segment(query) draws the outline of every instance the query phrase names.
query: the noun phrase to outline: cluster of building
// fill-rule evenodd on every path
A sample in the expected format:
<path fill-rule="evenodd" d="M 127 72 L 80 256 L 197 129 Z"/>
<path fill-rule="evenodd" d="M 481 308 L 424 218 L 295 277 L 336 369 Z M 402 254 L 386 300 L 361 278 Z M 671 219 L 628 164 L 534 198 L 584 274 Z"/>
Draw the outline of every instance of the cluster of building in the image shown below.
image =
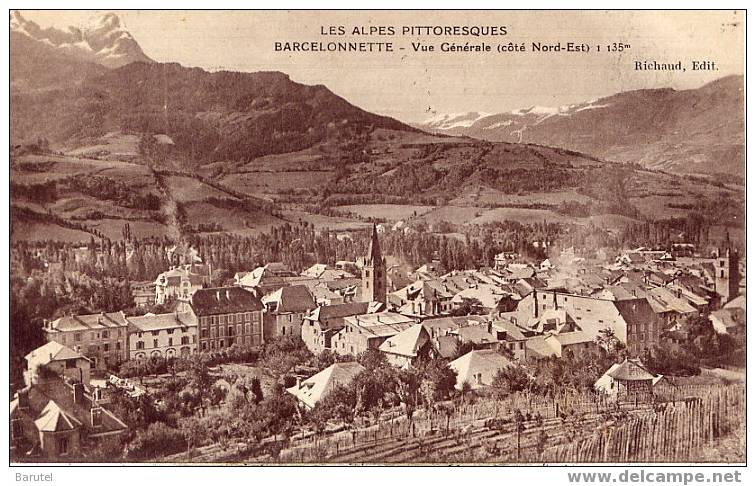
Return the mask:
<path fill-rule="evenodd" d="M 13 461 L 65 461 L 70 458 L 81 459 L 83 454 L 96 454 L 112 445 L 120 445 L 128 431 L 128 426 L 108 408 L 110 401 L 104 392 L 105 386 L 95 386 L 91 379 L 91 361 L 86 356 L 52 340 L 26 355 L 27 368 L 24 374 L 25 387 L 16 392 L 10 404 L 10 450 Z"/>
<path fill-rule="evenodd" d="M 741 267 L 737 253 L 727 250 L 700 258 L 688 244 L 664 252 L 640 248 L 622 253 L 611 264 L 582 257 L 570 248 L 536 265 L 524 263 L 515 252 L 498 254 L 491 268 L 445 272 L 437 260 L 405 273 L 387 267 L 374 226 L 367 254 L 353 262 L 339 262 L 333 267 L 319 263 L 298 274 L 277 262 L 235 275 L 233 285 L 208 288 L 210 269 L 196 255 L 159 276 L 155 283 L 155 302 L 178 301 L 175 312 L 131 317 L 120 312 L 63 316 L 43 326 L 52 352 L 36 350 L 29 367 L 60 368 L 63 377 L 80 372 L 78 382 L 87 383 L 89 368 L 109 369 L 128 359 L 187 356 L 196 352 L 220 352 L 234 345 L 259 346 L 278 336 L 299 336 L 314 355 L 326 351 L 343 356 L 357 356 L 372 348 L 384 354 L 391 365 L 410 368 L 419 360 L 436 356 L 447 358 L 457 374 L 459 389 L 466 383 L 473 388 L 489 386 L 500 368 L 537 359 L 574 356 L 622 344 L 633 359 L 645 356 L 664 340 L 683 342 L 691 319 L 706 315 L 716 331 L 742 340 L 745 328 L 745 299 L 741 285 Z M 312 407 L 328 390 L 354 377 L 361 369 L 357 363 L 340 362 L 289 389 L 305 406 Z M 77 408 L 67 411 L 64 400 L 51 398 L 56 404 L 61 423 L 86 426 Z M 608 372 L 621 378 L 642 365 L 632 361 L 622 367 Z M 19 394 L 16 410 L 38 414 Z M 460 357 L 464 345 L 474 350 Z M 48 357 L 40 361 L 38 351 Z"/>
<path fill-rule="evenodd" d="M 339 262 L 333 267 L 319 263 L 298 274 L 280 263 L 271 263 L 248 272 L 235 274 L 233 285 L 208 289 L 209 269 L 195 253 L 157 279 L 156 302 L 171 296 L 178 301 L 175 312 L 131 317 L 118 313 L 66 316 L 45 323 L 46 337 L 88 357 L 95 368 L 110 368 L 127 359 L 186 356 L 194 352 L 216 352 L 234 345 L 260 346 L 275 336 L 299 336 L 314 354 L 325 352 L 355 356 L 371 348 L 386 352 L 395 363 L 409 364 L 415 357 L 404 350 L 418 348 L 420 340 L 437 354 L 448 358 L 466 341 L 478 348 L 505 347 L 522 360 L 583 353 L 615 340 L 625 345 L 631 356 L 641 356 L 657 347 L 663 337 L 684 341 L 688 321 L 697 316 L 709 316 L 717 332 L 743 337 L 745 300 L 741 293 L 741 270 L 737 253 L 727 250 L 699 258 L 686 243 L 666 252 L 641 248 L 621 253 L 612 263 L 597 263 L 568 249 L 536 265 L 523 263 L 516 253 L 497 254 L 492 268 L 446 272 L 435 261 L 403 274 L 388 271 L 374 226 L 368 253 L 354 262 Z"/>

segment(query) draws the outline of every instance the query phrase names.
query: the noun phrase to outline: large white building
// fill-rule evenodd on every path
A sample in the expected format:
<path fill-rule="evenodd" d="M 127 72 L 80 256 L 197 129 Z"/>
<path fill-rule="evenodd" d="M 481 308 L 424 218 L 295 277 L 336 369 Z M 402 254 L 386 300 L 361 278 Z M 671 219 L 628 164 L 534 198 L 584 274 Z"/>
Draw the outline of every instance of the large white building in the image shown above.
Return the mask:
<path fill-rule="evenodd" d="M 188 355 L 197 350 L 197 318 L 193 313 L 189 312 L 181 313 L 151 314 L 135 317 L 129 317 L 129 359 L 142 359 L 154 356 L 168 358 Z"/>

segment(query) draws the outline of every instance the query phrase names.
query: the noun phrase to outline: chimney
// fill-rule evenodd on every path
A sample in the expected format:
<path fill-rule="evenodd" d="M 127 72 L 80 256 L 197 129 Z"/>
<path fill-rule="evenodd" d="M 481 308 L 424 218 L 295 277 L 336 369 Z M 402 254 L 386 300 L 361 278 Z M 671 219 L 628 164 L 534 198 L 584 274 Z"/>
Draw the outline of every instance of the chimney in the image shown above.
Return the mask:
<path fill-rule="evenodd" d="M 296 379 L 296 385 L 297 389 L 301 389 L 301 377 L 297 376 Z"/>
<path fill-rule="evenodd" d="M 83 403 L 84 397 L 84 387 L 83 383 L 74 383 L 73 386 L 73 398 L 75 403 L 79 404 Z"/>

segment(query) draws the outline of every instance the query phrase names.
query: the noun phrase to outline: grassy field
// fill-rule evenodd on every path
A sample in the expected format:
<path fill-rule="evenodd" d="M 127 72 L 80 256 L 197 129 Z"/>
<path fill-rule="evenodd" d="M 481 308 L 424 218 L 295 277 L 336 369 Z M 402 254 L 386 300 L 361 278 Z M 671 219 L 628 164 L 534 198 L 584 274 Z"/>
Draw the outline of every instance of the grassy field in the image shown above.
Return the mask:
<path fill-rule="evenodd" d="M 168 228 L 163 224 L 154 221 L 140 220 L 132 220 L 108 218 L 93 220 L 85 220 L 81 222 L 88 227 L 99 230 L 107 237 L 113 240 L 120 240 L 122 237 L 122 231 L 125 224 L 129 224 L 131 233 L 134 237 L 141 238 L 146 238 L 151 236 L 162 237 L 169 233 Z"/>
<path fill-rule="evenodd" d="M 267 230 L 274 225 L 285 222 L 268 213 L 261 211 L 241 211 L 241 210 L 218 207 L 207 202 L 195 201 L 183 205 L 187 218 L 186 223 L 192 225 L 204 224 L 214 222 L 220 224 L 225 231 L 243 234 L 249 234 L 248 230 L 259 231 Z"/>
<path fill-rule="evenodd" d="M 261 194 L 273 194 L 281 192 L 304 189 L 311 189 L 316 190 L 329 182 L 333 176 L 333 172 L 325 171 L 278 171 L 274 172 L 264 171 L 244 172 L 230 174 L 222 178 L 221 182 L 240 192 L 252 195 Z"/>
<path fill-rule="evenodd" d="M 581 203 L 585 203 L 591 201 L 590 197 L 578 193 L 574 190 L 557 191 L 549 193 L 539 192 L 535 192 L 524 194 L 507 194 L 492 188 L 486 187 L 477 187 L 462 191 L 458 197 L 449 202 L 451 205 L 462 206 L 485 206 L 489 205 L 504 206 L 512 206 L 532 204 L 540 204 L 557 205 L 567 202 L 573 201 Z"/>
<path fill-rule="evenodd" d="M 340 231 L 361 230 L 370 227 L 370 223 L 365 222 L 344 217 L 335 217 L 317 214 L 313 214 L 298 210 L 289 209 L 280 211 L 286 219 L 292 222 L 306 221 L 312 223 L 318 231 L 322 230 L 326 228 L 333 231 Z"/>
<path fill-rule="evenodd" d="M 24 241 L 35 241 L 54 240 L 73 243 L 90 241 L 91 234 L 83 231 L 66 228 L 53 223 L 44 223 L 36 222 L 20 221 L 11 223 L 11 242 Z"/>
<path fill-rule="evenodd" d="M 339 206 L 334 209 L 341 211 L 351 213 L 361 217 L 385 219 L 391 221 L 405 220 L 424 215 L 435 208 L 432 206 L 412 205 L 374 204 L 364 204 L 362 205 L 351 205 Z"/>
<path fill-rule="evenodd" d="M 202 201 L 210 197 L 223 198 L 228 198 L 233 197 L 228 194 L 206 184 L 197 179 L 190 177 L 172 176 L 168 176 L 164 178 L 171 194 L 174 200 L 179 203 Z"/>
<path fill-rule="evenodd" d="M 139 157 L 139 136 L 132 134 L 125 134 L 118 132 L 111 132 L 87 145 L 77 147 L 66 152 L 67 155 L 78 156 L 88 156 L 95 155 L 99 157 L 119 159 L 124 158 L 129 159 Z"/>

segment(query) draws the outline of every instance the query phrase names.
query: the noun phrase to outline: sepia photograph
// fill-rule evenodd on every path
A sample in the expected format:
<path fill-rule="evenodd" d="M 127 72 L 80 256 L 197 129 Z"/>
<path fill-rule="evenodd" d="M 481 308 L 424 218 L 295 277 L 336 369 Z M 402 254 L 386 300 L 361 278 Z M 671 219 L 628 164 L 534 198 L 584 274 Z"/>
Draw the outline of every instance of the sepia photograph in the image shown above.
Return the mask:
<path fill-rule="evenodd" d="M 746 195 L 745 10 L 16 10 L 9 10 L 9 278 L 8 297 L 9 463 L 26 475 L 32 465 L 528 465 L 746 465 Z"/>

